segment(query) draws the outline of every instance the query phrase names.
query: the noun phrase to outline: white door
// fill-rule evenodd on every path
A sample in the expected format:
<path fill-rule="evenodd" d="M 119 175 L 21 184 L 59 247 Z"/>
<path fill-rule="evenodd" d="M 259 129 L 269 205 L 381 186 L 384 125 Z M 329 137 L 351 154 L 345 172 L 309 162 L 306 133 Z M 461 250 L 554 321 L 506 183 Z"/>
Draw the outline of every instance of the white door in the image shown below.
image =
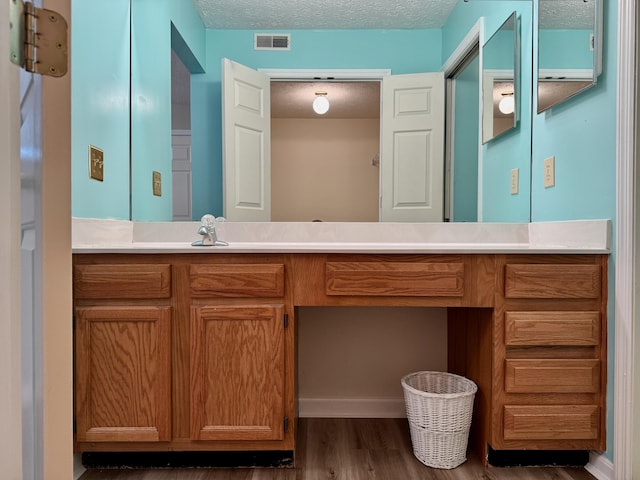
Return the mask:
<path fill-rule="evenodd" d="M 172 134 L 172 217 L 173 221 L 192 221 L 192 175 L 191 152 L 191 138 L 190 131 L 182 131 L 178 132 L 174 131 Z"/>
<path fill-rule="evenodd" d="M 271 216 L 270 143 L 270 80 L 268 76 L 227 59 L 223 59 L 222 103 L 223 121 L 223 155 L 224 215 L 228 220 L 241 221 L 270 221 Z"/>
<path fill-rule="evenodd" d="M 380 182 L 381 200 L 380 221 L 407 222 L 441 222 L 443 217 L 444 151 L 444 107 L 445 93 L 443 72 L 386 76 L 382 83 L 381 161 Z"/>

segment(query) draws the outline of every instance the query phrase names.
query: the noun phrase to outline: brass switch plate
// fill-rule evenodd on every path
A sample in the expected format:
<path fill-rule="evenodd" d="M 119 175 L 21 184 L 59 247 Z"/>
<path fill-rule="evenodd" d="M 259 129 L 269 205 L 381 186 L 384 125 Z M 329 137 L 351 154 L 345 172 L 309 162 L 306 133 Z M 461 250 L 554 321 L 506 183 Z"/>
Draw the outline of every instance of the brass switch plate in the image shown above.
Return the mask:
<path fill-rule="evenodd" d="M 153 195 L 156 196 L 161 196 L 162 194 L 161 178 L 161 174 L 157 171 L 153 171 L 153 178 L 152 176 L 153 184 Z"/>
<path fill-rule="evenodd" d="M 103 151 L 96 147 L 89 145 L 89 168 L 90 178 L 103 182 L 104 178 L 104 155 Z"/>

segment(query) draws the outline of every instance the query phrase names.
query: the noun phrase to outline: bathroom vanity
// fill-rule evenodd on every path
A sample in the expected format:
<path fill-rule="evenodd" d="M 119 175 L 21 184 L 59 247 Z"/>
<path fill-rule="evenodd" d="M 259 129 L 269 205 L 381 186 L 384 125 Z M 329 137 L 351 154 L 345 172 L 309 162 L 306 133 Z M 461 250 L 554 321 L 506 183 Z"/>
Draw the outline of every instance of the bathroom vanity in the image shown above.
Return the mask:
<path fill-rule="evenodd" d="M 302 306 L 423 306 L 448 308 L 448 368 L 477 382 L 471 442 L 485 459 L 489 446 L 496 450 L 604 450 L 605 426 L 607 266 L 610 224 L 606 221 L 501 226 L 450 224 L 402 227 L 392 233 L 366 232 L 366 226 L 344 227 L 335 225 L 269 226 L 270 231 L 250 232 L 250 225 L 228 223 L 219 236 L 231 244 L 227 247 L 194 247 L 174 239 L 180 226 L 166 224 L 165 242 L 151 242 L 158 232 L 127 233 L 124 240 L 104 243 L 75 234 L 74 246 L 75 379 L 76 451 L 197 451 L 254 450 L 295 452 L 296 386 L 296 310 Z"/>

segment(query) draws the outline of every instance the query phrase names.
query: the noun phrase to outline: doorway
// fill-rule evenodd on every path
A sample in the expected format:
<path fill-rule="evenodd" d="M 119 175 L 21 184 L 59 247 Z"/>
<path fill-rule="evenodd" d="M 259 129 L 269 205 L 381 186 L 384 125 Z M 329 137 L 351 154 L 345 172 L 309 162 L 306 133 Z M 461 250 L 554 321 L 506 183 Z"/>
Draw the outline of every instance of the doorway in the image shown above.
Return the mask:
<path fill-rule="evenodd" d="M 382 87 L 383 104 L 389 107 L 381 111 L 380 194 L 379 221 L 428 222 L 442 222 L 444 135 L 444 78 L 442 72 L 398 75 L 371 76 L 362 78 L 384 80 Z M 270 102 L 260 101 L 270 96 L 272 79 L 354 79 L 343 73 L 344 77 L 312 75 L 306 70 L 299 76 L 291 76 L 289 70 L 257 71 L 228 59 L 223 60 L 223 158 L 225 218 L 237 221 L 271 221 L 271 137 Z"/>
<path fill-rule="evenodd" d="M 271 81 L 271 221 L 337 221 L 378 222 L 379 215 L 380 81 L 333 81 L 323 82 L 303 80 L 299 81 Z M 312 108 L 312 102 L 319 94 L 328 99 L 330 107 L 326 114 L 316 114 Z"/>

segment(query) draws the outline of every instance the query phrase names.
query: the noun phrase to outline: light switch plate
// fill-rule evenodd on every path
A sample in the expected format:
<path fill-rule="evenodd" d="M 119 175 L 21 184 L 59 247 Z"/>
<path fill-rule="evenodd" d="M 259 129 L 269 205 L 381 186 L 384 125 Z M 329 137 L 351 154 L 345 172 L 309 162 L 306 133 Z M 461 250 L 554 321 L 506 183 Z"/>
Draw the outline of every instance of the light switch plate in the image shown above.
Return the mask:
<path fill-rule="evenodd" d="M 519 168 L 515 168 L 511 170 L 510 183 L 510 194 L 513 195 L 518 194 L 519 188 Z"/>
<path fill-rule="evenodd" d="M 551 156 L 544 160 L 544 187 L 547 188 L 555 186 L 555 157 Z"/>
<path fill-rule="evenodd" d="M 103 151 L 95 146 L 89 145 L 89 170 L 90 178 L 103 182 L 104 178 L 104 155 Z"/>
<path fill-rule="evenodd" d="M 154 171 L 153 172 L 152 178 L 153 186 L 153 195 L 156 196 L 162 196 L 161 176 L 160 172 Z"/>

